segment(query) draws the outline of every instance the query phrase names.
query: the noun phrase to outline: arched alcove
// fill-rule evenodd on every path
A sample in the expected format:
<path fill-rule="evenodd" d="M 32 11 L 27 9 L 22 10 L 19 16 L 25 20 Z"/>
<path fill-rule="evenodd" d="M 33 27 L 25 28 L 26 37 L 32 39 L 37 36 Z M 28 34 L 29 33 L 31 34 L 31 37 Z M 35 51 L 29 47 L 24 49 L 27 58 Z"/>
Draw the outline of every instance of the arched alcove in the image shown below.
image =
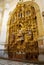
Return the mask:
<path fill-rule="evenodd" d="M 25 59 L 23 58 L 27 59 L 31 59 L 31 56 L 34 60 L 34 57 L 37 61 L 39 53 L 38 44 L 38 38 L 42 36 L 43 34 L 43 28 L 42 23 L 43 25 L 40 13 L 40 11 L 39 7 L 35 2 L 31 1 L 25 1 L 27 2 L 22 2 L 18 3 L 15 9 L 14 9 L 10 15 L 10 16 L 7 26 L 8 24 L 7 38 L 8 47 L 7 45 L 8 54 L 9 58 L 16 58 Z"/>

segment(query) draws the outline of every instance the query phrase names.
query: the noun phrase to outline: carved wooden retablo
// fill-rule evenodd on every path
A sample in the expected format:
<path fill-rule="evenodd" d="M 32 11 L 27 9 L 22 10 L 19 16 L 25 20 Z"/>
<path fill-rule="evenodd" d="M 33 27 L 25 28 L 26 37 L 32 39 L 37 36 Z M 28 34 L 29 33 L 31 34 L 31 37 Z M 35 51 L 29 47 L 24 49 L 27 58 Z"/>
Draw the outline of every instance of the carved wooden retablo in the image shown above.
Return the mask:
<path fill-rule="evenodd" d="M 37 19 L 35 8 L 28 3 L 18 3 L 18 4 L 11 14 L 9 20 L 9 30 L 8 43 L 8 48 L 7 46 L 8 54 L 9 58 L 16 59 L 14 58 L 19 59 L 26 59 L 35 60 L 36 59 L 37 61 L 39 53 L 38 44 L 37 37 L 38 39 L 38 32 Z"/>

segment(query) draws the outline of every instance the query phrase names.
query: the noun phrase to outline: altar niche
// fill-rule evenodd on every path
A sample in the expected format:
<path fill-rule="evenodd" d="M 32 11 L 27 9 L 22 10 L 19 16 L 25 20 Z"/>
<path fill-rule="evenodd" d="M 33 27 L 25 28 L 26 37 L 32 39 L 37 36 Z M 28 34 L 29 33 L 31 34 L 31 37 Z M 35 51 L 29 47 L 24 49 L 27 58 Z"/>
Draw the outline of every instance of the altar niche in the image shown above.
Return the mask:
<path fill-rule="evenodd" d="M 9 59 L 19 59 L 32 60 L 38 60 L 39 53 L 38 42 L 38 37 L 42 35 L 41 29 L 42 27 L 42 22 L 40 12 L 39 7 L 35 2 L 29 1 L 25 1 L 27 2 L 18 3 L 16 7 L 11 14 L 9 19 L 8 22 L 8 29 L 7 33 L 8 31 L 7 42 L 8 44 L 6 48 L 7 48 L 8 54 Z"/>

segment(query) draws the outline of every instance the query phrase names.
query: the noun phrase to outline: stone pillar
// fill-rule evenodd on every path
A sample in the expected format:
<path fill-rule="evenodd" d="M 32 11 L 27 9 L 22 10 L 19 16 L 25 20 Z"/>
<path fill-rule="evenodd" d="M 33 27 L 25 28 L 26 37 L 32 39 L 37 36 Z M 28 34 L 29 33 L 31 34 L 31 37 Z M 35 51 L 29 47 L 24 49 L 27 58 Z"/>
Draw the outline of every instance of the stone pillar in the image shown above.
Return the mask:
<path fill-rule="evenodd" d="M 1 35 L 1 31 L 2 23 L 2 8 L 0 8 L 0 33 Z"/>

